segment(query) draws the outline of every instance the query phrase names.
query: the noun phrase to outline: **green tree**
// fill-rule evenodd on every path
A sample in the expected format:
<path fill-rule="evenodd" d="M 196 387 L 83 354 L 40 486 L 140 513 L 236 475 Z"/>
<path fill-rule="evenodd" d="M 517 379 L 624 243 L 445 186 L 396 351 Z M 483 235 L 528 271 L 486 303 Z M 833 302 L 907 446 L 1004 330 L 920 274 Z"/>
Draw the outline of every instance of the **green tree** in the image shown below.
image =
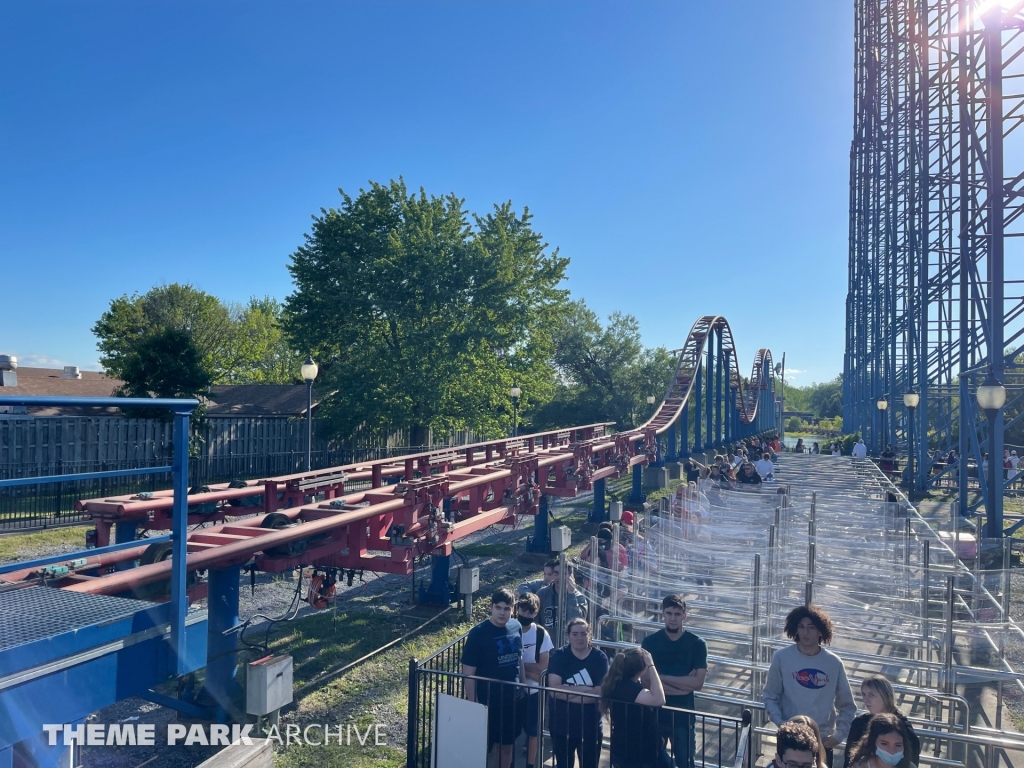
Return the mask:
<path fill-rule="evenodd" d="M 200 357 L 200 366 L 215 384 L 226 377 L 231 364 L 234 324 L 227 308 L 218 298 L 189 285 L 175 283 L 156 287 L 142 295 L 124 295 L 114 300 L 92 329 L 97 338 L 101 364 L 110 375 L 126 381 L 127 368 L 143 343 L 152 336 L 167 330 L 175 330 L 186 334 Z"/>
<path fill-rule="evenodd" d="M 556 328 L 554 336 L 554 362 L 560 382 L 556 396 L 539 413 L 537 419 L 540 426 L 551 427 L 606 421 L 613 421 L 620 430 L 645 422 L 651 412 L 645 398 L 650 394 L 661 400 L 674 373 L 676 360 L 663 348 L 645 349 L 641 342 L 639 324 L 634 316 L 615 313 L 609 316 L 607 325 L 603 325 L 597 315 L 582 300 L 572 303 Z"/>
<path fill-rule="evenodd" d="M 324 371 L 324 385 L 337 393 L 321 408 L 339 435 L 349 435 L 361 423 L 374 430 L 408 425 L 414 445 L 424 443 L 428 429 L 471 428 L 485 434 L 496 434 L 511 428 L 509 389 L 514 380 L 522 387 L 524 411 L 551 389 L 550 332 L 567 292 L 558 288 L 569 260 L 549 252 L 540 234 L 533 230 L 528 209 L 518 215 L 507 202 L 485 217 L 470 217 L 459 197 L 410 194 L 402 180 L 372 184 L 353 199 L 342 191 L 340 208 L 321 211 L 289 265 L 296 289 L 285 301 L 285 328 L 299 349 L 310 350 Z"/>
<path fill-rule="evenodd" d="M 101 363 L 108 373 L 124 381 L 127 367 L 143 344 L 154 335 L 167 330 L 177 330 L 187 335 L 199 356 L 199 364 L 213 383 L 298 383 L 299 368 L 304 357 L 292 348 L 281 324 L 283 306 L 271 297 L 251 298 L 248 304 L 229 306 L 219 299 L 192 286 L 175 283 L 153 288 L 145 294 L 124 295 L 112 301 L 110 307 L 93 327 L 101 354 Z"/>
<path fill-rule="evenodd" d="M 256 383 L 277 384 L 300 383 L 300 368 L 305 357 L 293 349 L 281 323 L 283 305 L 274 298 L 268 296 L 261 299 L 253 297 L 246 306 L 233 308 L 233 332 L 230 363 L 224 377 L 228 382 L 250 384 Z"/>
<path fill-rule="evenodd" d="M 115 391 L 115 396 L 137 398 L 196 398 L 205 394 L 212 383 L 211 378 L 202 363 L 202 357 L 189 335 L 178 329 L 167 328 L 152 333 L 135 346 L 133 350 L 122 358 L 120 377 L 124 383 Z M 153 416 L 152 410 L 147 412 L 138 415 Z M 168 411 L 161 414 L 165 419 L 171 415 Z M 202 410 L 196 415 L 202 417 Z"/>

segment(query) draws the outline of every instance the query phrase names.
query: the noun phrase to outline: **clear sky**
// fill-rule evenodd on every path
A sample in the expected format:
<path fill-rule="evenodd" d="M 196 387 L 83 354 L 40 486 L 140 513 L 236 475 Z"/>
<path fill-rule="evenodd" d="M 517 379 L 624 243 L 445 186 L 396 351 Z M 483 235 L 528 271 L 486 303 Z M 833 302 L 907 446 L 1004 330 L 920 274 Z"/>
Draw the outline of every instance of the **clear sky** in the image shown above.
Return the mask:
<path fill-rule="evenodd" d="M 52 3 L 25 0 L 0 5 L 0 351 L 19 355 L 22 364 L 74 364 L 95 369 L 98 355 L 90 328 L 112 298 L 167 282 L 190 282 L 231 302 L 257 295 L 286 296 L 292 288 L 285 265 L 318 209 L 338 204 L 338 192 L 397 177 L 434 194 L 456 192 L 477 212 L 508 199 L 533 211 L 535 225 L 570 261 L 568 288 L 603 316 L 616 310 L 637 315 L 646 344 L 679 347 L 699 314 L 729 317 L 744 370 L 761 345 L 786 355 L 794 384 L 831 379 L 842 370 L 846 284 L 849 147 L 852 130 L 853 2 L 832 0 L 616 2 L 188 2 Z"/>

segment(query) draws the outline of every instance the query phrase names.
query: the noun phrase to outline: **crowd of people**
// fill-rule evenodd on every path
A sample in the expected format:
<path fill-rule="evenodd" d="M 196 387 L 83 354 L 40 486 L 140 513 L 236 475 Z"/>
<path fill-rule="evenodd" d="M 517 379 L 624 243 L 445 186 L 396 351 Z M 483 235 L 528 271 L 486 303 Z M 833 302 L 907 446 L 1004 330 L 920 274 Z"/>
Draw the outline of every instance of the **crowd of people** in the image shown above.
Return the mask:
<path fill-rule="evenodd" d="M 611 658 L 593 643 L 592 629 L 582 614 L 567 618 L 565 646 L 555 649 L 551 639 L 555 625 L 542 620 L 544 600 L 539 593 L 554 587 L 557 602 L 559 572 L 555 560 L 545 566 L 544 579 L 521 585 L 518 599 L 506 588 L 492 594 L 489 618 L 474 627 L 466 637 L 462 657 L 466 699 L 488 705 L 487 752 L 495 752 L 497 768 L 512 768 L 515 740 L 526 731 L 528 768 L 537 765 L 541 693 L 530 689 L 543 685 L 547 690 L 547 726 L 556 768 L 599 768 L 605 724 L 610 728 L 609 748 L 611 768 L 694 768 L 697 755 L 695 693 L 703 688 L 708 670 L 707 642 L 687 628 L 687 605 L 681 595 L 666 595 L 661 602 L 662 629 L 646 636 L 639 646 L 617 651 Z M 842 660 L 828 648 L 835 630 L 827 613 L 814 606 L 799 606 L 788 613 L 783 629 L 793 644 L 774 653 L 762 695 L 768 717 L 778 727 L 774 768 L 832 768 L 834 751 L 845 741 L 844 765 L 853 768 L 915 768 L 920 755 L 920 742 L 907 718 L 897 709 L 892 685 L 883 676 L 869 676 L 860 687 L 866 713 L 859 715 Z M 566 583 L 569 605 L 579 606 L 573 584 Z"/>

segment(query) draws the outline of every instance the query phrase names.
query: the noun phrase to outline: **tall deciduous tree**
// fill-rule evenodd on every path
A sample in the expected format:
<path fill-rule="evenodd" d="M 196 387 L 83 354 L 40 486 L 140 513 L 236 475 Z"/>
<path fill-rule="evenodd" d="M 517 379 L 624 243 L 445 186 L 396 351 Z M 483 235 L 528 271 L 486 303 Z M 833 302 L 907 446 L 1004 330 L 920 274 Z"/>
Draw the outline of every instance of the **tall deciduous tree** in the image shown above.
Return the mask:
<path fill-rule="evenodd" d="M 124 295 L 112 301 L 110 308 L 92 328 L 99 340 L 97 345 L 101 353 L 100 361 L 106 371 L 117 378 L 125 379 L 129 361 L 142 343 L 155 334 L 168 330 L 180 331 L 187 336 L 200 357 L 199 364 L 214 383 L 224 378 L 231 364 L 234 329 L 232 319 L 227 308 L 218 298 L 187 284 L 174 283 L 153 288 L 145 294 Z"/>
<path fill-rule="evenodd" d="M 197 365 L 212 383 L 297 383 L 302 359 L 292 348 L 281 326 L 282 305 L 271 297 L 253 298 L 245 305 L 228 306 L 218 298 L 192 286 L 175 283 L 156 287 L 144 294 L 124 295 L 112 301 L 110 307 L 93 327 L 101 354 L 101 362 L 107 372 L 126 381 L 129 364 L 137 365 L 136 352 L 152 337 L 170 329 L 187 335 L 198 355 Z"/>
<path fill-rule="evenodd" d="M 559 289 L 568 261 L 551 252 L 532 226 L 528 210 L 518 214 L 507 203 L 486 216 L 470 218 L 459 197 L 410 194 L 402 180 L 372 185 L 353 199 L 343 192 L 340 208 L 321 211 L 289 265 L 296 289 L 286 301 L 285 327 L 299 349 L 312 351 L 323 369 L 324 385 L 337 393 L 320 411 L 333 420 L 337 434 L 348 435 L 361 423 L 375 429 L 409 426 L 413 444 L 423 444 L 428 429 L 470 428 L 494 435 L 510 428 L 509 386 L 516 380 L 524 391 L 524 406 L 551 390 L 551 329 L 568 292 Z"/>
<path fill-rule="evenodd" d="M 641 342 L 638 322 L 634 316 L 613 313 L 604 326 L 597 315 L 581 301 L 573 303 L 557 325 L 554 337 L 554 363 L 559 374 L 560 384 L 556 396 L 537 415 L 538 424 L 545 427 L 611 421 L 620 429 L 629 428 L 645 422 L 651 412 L 645 398 L 652 394 L 660 402 L 674 373 L 675 361 L 664 348 L 645 348 Z"/>
<path fill-rule="evenodd" d="M 200 353 L 186 332 L 170 327 L 151 333 L 123 357 L 120 373 L 123 383 L 114 393 L 119 396 L 137 398 L 197 398 L 206 393 L 212 382 L 210 376 L 203 366 Z M 203 410 L 199 409 L 197 416 L 202 417 Z M 137 415 L 153 416 L 151 412 Z M 169 417 L 171 412 L 165 412 L 164 416 Z"/>
<path fill-rule="evenodd" d="M 230 383 L 263 384 L 276 384 L 299 383 L 301 366 L 305 356 L 294 350 L 281 325 L 283 305 L 274 298 L 268 296 L 261 299 L 254 297 L 244 307 L 232 307 L 233 329 L 230 364 L 224 379 Z"/>

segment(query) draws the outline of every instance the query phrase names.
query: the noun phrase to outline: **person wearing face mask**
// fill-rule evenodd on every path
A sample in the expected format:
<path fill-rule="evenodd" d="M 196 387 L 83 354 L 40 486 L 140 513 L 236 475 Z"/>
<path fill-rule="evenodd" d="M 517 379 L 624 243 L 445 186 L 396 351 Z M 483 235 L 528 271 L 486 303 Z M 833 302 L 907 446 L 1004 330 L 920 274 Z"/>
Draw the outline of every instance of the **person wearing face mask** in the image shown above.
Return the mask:
<path fill-rule="evenodd" d="M 853 721 L 847 738 L 844 765 L 851 765 L 852 752 L 868 729 L 868 724 L 874 715 L 885 713 L 893 714 L 902 720 L 907 735 L 906 752 L 910 761 L 917 764 L 920 756 L 920 740 L 903 714 L 895 708 L 895 694 L 892 686 L 888 680 L 881 676 L 874 675 L 865 678 L 861 685 L 861 696 L 867 712 L 856 717 Z"/>
<path fill-rule="evenodd" d="M 852 768 L 917 768 L 905 751 L 910 740 L 902 719 L 891 713 L 880 713 L 872 717 L 868 724 L 867 732 L 853 749 L 851 756 Z"/>
<path fill-rule="evenodd" d="M 553 644 L 550 634 L 535 621 L 540 607 L 539 598 L 534 594 L 528 593 L 520 596 L 517 602 L 517 618 L 522 627 L 523 660 L 527 684 L 531 686 L 539 686 L 542 674 L 548 669 L 549 654 L 553 649 Z M 521 720 L 528 738 L 527 768 L 532 768 L 536 762 L 537 749 L 539 697 L 537 690 L 531 690 L 530 695 L 524 697 L 520 700 Z"/>

